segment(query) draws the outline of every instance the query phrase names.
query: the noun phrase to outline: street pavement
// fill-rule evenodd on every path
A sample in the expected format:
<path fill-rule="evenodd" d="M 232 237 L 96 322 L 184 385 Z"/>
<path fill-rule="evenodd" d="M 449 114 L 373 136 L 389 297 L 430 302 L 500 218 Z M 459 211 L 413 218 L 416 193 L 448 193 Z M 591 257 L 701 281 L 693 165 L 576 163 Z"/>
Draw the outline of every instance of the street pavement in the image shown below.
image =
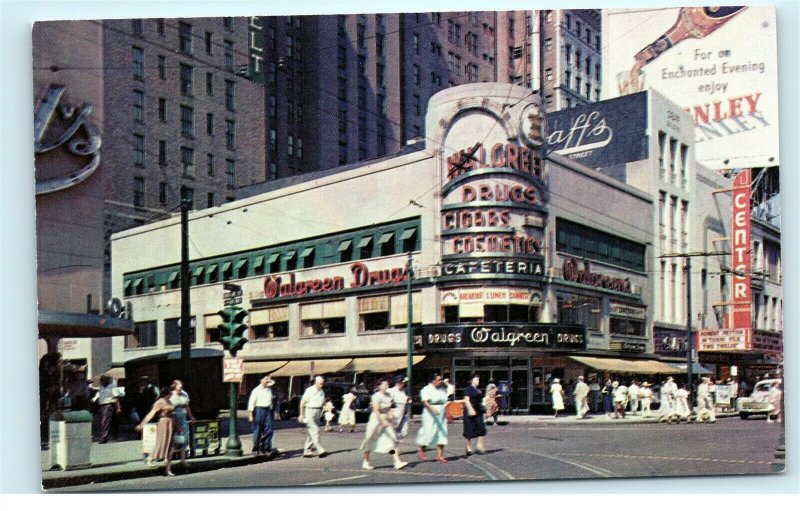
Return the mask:
<path fill-rule="evenodd" d="M 213 456 L 190 459 L 185 468 L 173 464 L 177 477 L 163 477 L 163 468 L 150 468 L 145 465 L 139 440 L 132 440 L 92 445 L 93 466 L 89 469 L 68 471 L 49 470 L 49 451 L 42 451 L 43 488 L 52 491 L 113 491 L 256 487 L 276 487 L 312 485 L 394 484 L 491 481 L 709 475 L 762 474 L 774 472 L 774 455 L 782 430 L 782 424 L 770 424 L 758 419 L 720 418 L 715 424 L 690 424 L 670 425 L 656 422 L 654 417 L 629 416 L 625 419 L 612 419 L 600 414 L 580 421 L 566 414 L 556 419 L 548 416 L 504 416 L 500 425 L 489 427 L 486 454 L 465 457 L 461 423 L 457 421 L 449 426 L 448 464 L 435 463 L 433 451 L 423 463 L 418 460 L 413 440 L 419 424 L 411 424 L 409 437 L 401 446 L 401 457 L 411 464 L 401 471 L 393 470 L 390 455 L 372 454 L 373 472 L 361 469 L 360 443 L 363 439 L 363 423 L 356 433 L 322 433 L 321 441 L 331 455 L 323 459 L 302 457 L 302 445 L 306 430 L 294 421 L 278 421 L 274 444 L 283 454 L 271 460 L 246 454 L 241 457 Z M 252 444 L 247 423 L 240 420 L 241 439 L 245 453 L 249 453 Z"/>

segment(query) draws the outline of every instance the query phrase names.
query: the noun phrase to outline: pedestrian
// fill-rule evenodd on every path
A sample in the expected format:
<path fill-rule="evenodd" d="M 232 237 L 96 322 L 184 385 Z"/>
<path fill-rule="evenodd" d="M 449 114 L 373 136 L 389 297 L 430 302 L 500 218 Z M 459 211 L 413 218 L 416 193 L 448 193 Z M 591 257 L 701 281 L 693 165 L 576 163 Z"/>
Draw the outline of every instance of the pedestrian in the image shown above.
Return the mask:
<path fill-rule="evenodd" d="M 70 399 L 70 409 L 74 411 L 83 410 L 88 410 L 90 403 L 91 392 L 87 381 L 86 380 L 84 371 L 77 371 L 74 375 L 74 379 L 71 383 L 67 392 Z"/>
<path fill-rule="evenodd" d="M 625 418 L 625 409 L 627 401 L 627 388 L 625 385 L 621 385 L 616 381 L 612 382 L 614 409 L 614 418 Z"/>
<path fill-rule="evenodd" d="M 304 444 L 304 457 L 312 457 L 314 449 L 320 458 L 327 456 L 327 452 L 322 446 L 319 441 L 319 424 L 322 412 L 322 408 L 325 402 L 325 395 L 323 390 L 324 384 L 324 379 L 320 376 L 315 376 L 313 384 L 306 389 L 300 401 L 298 422 L 306 424 L 307 430 L 307 435 Z"/>
<path fill-rule="evenodd" d="M 770 388 L 768 394 L 768 400 L 770 407 L 767 416 L 767 423 L 773 423 L 772 417 L 776 416 L 775 422 L 782 423 L 782 391 L 780 382 L 774 382 Z"/>
<path fill-rule="evenodd" d="M 425 451 L 428 446 L 437 445 L 437 456 L 436 461 L 440 463 L 448 462 L 444 456 L 444 449 L 448 442 L 448 434 L 445 415 L 445 406 L 448 402 L 447 391 L 440 374 L 435 374 L 430 378 L 430 383 L 421 390 L 420 397 L 423 407 L 421 425 L 416 438 L 416 442 L 419 447 L 418 455 L 421 462 L 426 459 Z"/>
<path fill-rule="evenodd" d="M 173 413 L 175 408 L 171 403 L 169 399 L 172 394 L 172 389 L 169 387 L 164 387 L 161 391 L 159 397 L 140 423 L 135 427 L 135 431 L 142 432 L 145 425 L 157 416 L 158 420 L 156 431 L 156 440 L 154 449 L 149 453 L 147 462 L 148 466 L 152 466 L 155 459 L 164 459 L 167 476 L 174 476 L 171 470 L 171 463 L 174 451 L 174 435 L 175 423 Z"/>
<path fill-rule="evenodd" d="M 484 439 L 486 435 L 486 428 L 484 420 L 484 409 L 482 405 L 483 397 L 483 392 L 479 389 L 480 379 L 478 375 L 474 374 L 469 385 L 464 389 L 464 400 L 463 435 L 466 440 L 466 456 L 473 455 L 472 440 L 477 438 L 477 442 L 476 449 L 478 453 L 485 453 Z"/>
<path fill-rule="evenodd" d="M 673 411 L 667 423 L 672 423 L 673 418 L 678 423 L 683 420 L 691 423 L 691 411 L 688 400 L 689 396 L 689 393 L 685 384 L 684 383 L 675 393 Z"/>
<path fill-rule="evenodd" d="M 628 389 L 628 398 L 631 415 L 637 415 L 639 406 L 639 396 L 640 388 L 637 383 L 637 379 L 633 379 Z"/>
<path fill-rule="evenodd" d="M 408 417 L 406 413 L 407 406 L 411 401 L 405 391 L 407 380 L 405 376 L 400 375 L 395 377 L 394 382 L 394 386 L 388 390 L 391 395 L 393 400 L 393 405 L 390 412 L 390 416 L 396 435 L 398 442 L 408 434 Z"/>
<path fill-rule="evenodd" d="M 645 381 L 643 382 L 639 391 L 639 399 L 641 410 L 642 415 L 645 416 L 649 415 L 653 392 L 649 383 Z"/>
<path fill-rule="evenodd" d="M 378 388 L 371 398 L 371 414 L 365 432 L 365 438 L 360 447 L 363 452 L 362 469 L 371 470 L 375 467 L 370 463 L 370 454 L 374 452 L 391 454 L 393 458 L 393 466 L 398 471 L 409 464 L 400 460 L 397 448 L 397 436 L 390 412 L 394 404 L 393 394 L 389 392 L 389 377 L 380 379 Z"/>
<path fill-rule="evenodd" d="M 578 376 L 573 393 L 577 419 L 583 419 L 589 410 L 588 397 L 590 390 L 589 386 L 584 381 L 584 376 Z"/>
<path fill-rule="evenodd" d="M 341 433 L 346 426 L 350 426 L 350 433 L 354 432 L 356 427 L 355 406 L 356 394 L 355 396 L 356 388 L 352 387 L 349 392 L 342 396 L 342 407 L 340 411 L 338 420 L 339 426 L 338 432 Z"/>
<path fill-rule="evenodd" d="M 712 423 L 716 421 L 715 414 L 711 379 L 705 375 L 697 388 L 696 398 L 697 408 L 696 422 L 703 422 L 707 417 L 708 422 Z"/>
<path fill-rule="evenodd" d="M 335 408 L 330 397 L 326 397 L 325 403 L 322 410 L 325 423 L 325 431 L 329 432 L 333 430 L 332 423 L 335 417 Z"/>
<path fill-rule="evenodd" d="M 486 394 L 484 398 L 485 417 L 486 423 L 490 418 L 493 426 L 497 424 L 500 409 L 497 401 L 498 399 L 498 388 L 491 379 L 490 382 L 487 386 L 486 390 Z"/>
<path fill-rule="evenodd" d="M 448 402 L 455 402 L 455 387 L 450 382 L 449 376 L 443 379 L 443 387 L 446 389 Z M 445 407 L 446 409 L 446 416 L 448 424 L 452 423 L 454 419 L 453 413 L 454 407 L 449 405 Z"/>
<path fill-rule="evenodd" d="M 272 387 L 275 383 L 268 374 L 260 380 L 260 384 L 253 389 L 248 400 L 248 418 L 252 425 L 252 455 L 270 455 L 273 453 L 272 442 L 274 430 L 274 397 Z"/>
<path fill-rule="evenodd" d="M 120 401 L 121 393 L 114 381 L 109 375 L 103 374 L 100 378 L 100 387 L 95 397 L 99 418 L 99 443 L 104 444 L 108 442 L 113 415 L 119 415 L 121 412 L 121 405 Z"/>
<path fill-rule="evenodd" d="M 154 403 L 159 397 L 159 392 L 157 388 L 149 382 L 149 376 L 143 375 L 138 379 L 136 388 L 130 396 L 132 405 L 131 414 L 131 420 L 138 424 L 144 416 L 151 410 Z"/>
<path fill-rule="evenodd" d="M 675 396 L 678 390 L 673 378 L 670 376 L 660 387 L 660 391 L 659 422 L 663 422 L 668 420 L 672 417 L 674 409 L 674 402 Z"/>
<path fill-rule="evenodd" d="M 175 408 L 173 414 L 175 424 L 174 441 L 174 449 L 180 452 L 181 462 L 185 463 L 186 456 L 190 445 L 191 432 L 190 427 L 190 421 L 194 421 L 195 419 L 189 406 L 190 400 L 188 393 L 184 390 L 182 380 L 174 380 L 171 385 L 172 393 L 170 397 L 170 402 Z M 235 411 L 230 412 L 235 414 Z"/>
<path fill-rule="evenodd" d="M 600 409 L 601 401 L 602 399 L 601 388 L 595 377 L 591 378 L 589 386 L 590 394 L 591 409 L 592 413 L 598 413 Z"/>
<path fill-rule="evenodd" d="M 609 378 L 605 383 L 601 391 L 601 394 L 603 398 L 604 411 L 609 418 L 614 410 L 613 403 L 613 391 L 614 391 L 612 382 Z"/>
<path fill-rule="evenodd" d="M 730 385 L 730 402 L 729 406 L 731 410 L 736 410 L 736 401 L 738 394 L 738 382 L 731 377 L 729 377 L 727 381 L 728 385 Z"/>
<path fill-rule="evenodd" d="M 560 379 L 555 378 L 552 383 L 550 388 L 552 409 L 554 410 L 554 418 L 557 418 L 559 411 L 564 409 L 564 397 L 565 395 L 562 387 L 560 384 Z"/>

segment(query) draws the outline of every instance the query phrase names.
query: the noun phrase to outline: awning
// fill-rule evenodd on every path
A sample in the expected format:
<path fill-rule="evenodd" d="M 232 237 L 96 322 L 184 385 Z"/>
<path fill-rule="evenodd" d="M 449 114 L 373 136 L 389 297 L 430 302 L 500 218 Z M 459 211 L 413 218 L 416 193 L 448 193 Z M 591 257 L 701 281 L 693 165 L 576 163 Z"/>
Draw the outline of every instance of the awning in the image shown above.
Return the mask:
<path fill-rule="evenodd" d="M 208 266 L 207 271 L 208 274 L 212 274 L 216 271 L 217 267 L 217 264 L 212 264 Z"/>
<path fill-rule="evenodd" d="M 236 262 L 235 268 L 238 270 L 239 269 L 247 263 L 247 259 L 243 259 Z M 263 260 L 263 257 L 260 258 Z"/>
<path fill-rule="evenodd" d="M 407 239 L 411 238 L 415 234 L 416 230 L 416 228 L 409 228 L 404 231 L 400 238 L 400 239 L 404 241 Z"/>
<path fill-rule="evenodd" d="M 223 263 L 221 267 L 221 271 L 224 273 L 225 272 L 230 268 L 232 263 L 229 261 L 224 263 Z"/>
<path fill-rule="evenodd" d="M 264 261 L 264 256 L 257 256 L 254 260 L 254 267 L 261 267 Z"/>
<path fill-rule="evenodd" d="M 692 366 L 692 370 L 693 374 L 703 375 L 708 374 L 713 374 L 713 371 L 708 370 L 697 362 L 693 362 Z M 680 373 L 685 374 L 687 370 L 688 363 L 664 362 L 667 364 L 674 367 L 677 370 L 676 374 Z"/>
<path fill-rule="evenodd" d="M 305 258 L 307 257 L 314 251 L 314 247 L 308 247 L 304 249 L 303 250 L 300 255 L 301 258 Z"/>
<path fill-rule="evenodd" d="M 389 232 L 390 233 L 385 233 L 381 236 L 379 240 L 379 244 L 383 244 L 388 242 L 392 239 L 393 235 L 393 233 Z"/>
<path fill-rule="evenodd" d="M 351 362 L 352 358 L 343 358 L 339 359 L 308 360 L 296 361 L 291 361 L 273 373 L 271 377 L 288 376 L 298 376 L 317 375 L 340 372 Z"/>
<path fill-rule="evenodd" d="M 364 358 L 355 358 L 343 371 L 360 373 L 364 372 L 381 373 L 391 373 L 407 367 L 407 358 L 404 354 L 403 356 L 380 357 Z M 413 356 L 413 365 L 417 364 L 426 358 L 424 355 Z"/>
<path fill-rule="evenodd" d="M 359 241 L 358 248 L 364 248 L 369 245 L 372 241 L 372 236 L 366 236 Z"/>
<path fill-rule="evenodd" d="M 126 280 L 125 279 L 123 288 L 126 290 L 131 286 L 132 282 L 131 280 Z"/>
<path fill-rule="evenodd" d="M 199 266 L 193 269 L 193 276 L 197 277 L 201 275 L 203 273 L 204 269 L 204 267 L 203 266 Z"/>
<path fill-rule="evenodd" d="M 280 254 L 279 253 L 275 253 L 270 255 L 267 261 L 267 264 L 272 264 L 276 261 L 277 261 L 280 256 Z"/>
<path fill-rule="evenodd" d="M 351 245 L 352 244 L 352 240 L 345 240 L 340 243 L 338 247 L 338 251 L 344 251 L 348 249 Z"/>
<path fill-rule="evenodd" d="M 596 370 L 619 373 L 642 374 L 678 374 L 682 372 L 668 364 L 654 360 L 627 360 L 611 358 L 586 357 L 578 356 L 572 356 L 568 358 Z"/>
<path fill-rule="evenodd" d="M 138 287 L 142 282 L 143 280 L 143 278 L 138 278 L 134 280 L 133 285 L 134 288 Z"/>
<path fill-rule="evenodd" d="M 284 258 L 287 259 L 291 259 L 296 255 L 296 251 L 294 250 L 290 250 L 284 254 Z"/>
<path fill-rule="evenodd" d="M 174 271 L 170 273 L 170 274 L 167 281 L 169 282 L 173 282 L 178 276 L 179 272 L 178 271 Z"/>
<path fill-rule="evenodd" d="M 287 364 L 287 361 L 252 361 L 244 360 L 244 374 L 264 374 L 271 373 Z"/>

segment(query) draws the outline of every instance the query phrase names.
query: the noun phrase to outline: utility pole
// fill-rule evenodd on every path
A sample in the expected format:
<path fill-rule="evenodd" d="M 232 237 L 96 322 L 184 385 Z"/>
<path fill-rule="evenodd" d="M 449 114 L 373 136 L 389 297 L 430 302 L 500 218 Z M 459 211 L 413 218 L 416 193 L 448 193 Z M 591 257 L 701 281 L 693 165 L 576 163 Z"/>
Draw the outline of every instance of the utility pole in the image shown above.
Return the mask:
<path fill-rule="evenodd" d="M 704 257 L 711 256 L 730 255 L 730 252 L 718 251 L 712 252 L 697 252 L 676 254 L 678 253 L 663 254 L 660 258 L 685 258 L 686 264 L 686 295 L 687 305 L 686 328 L 687 364 L 687 390 L 691 392 L 692 379 L 693 373 L 693 351 L 694 347 L 693 338 L 692 315 L 691 266 L 691 259 L 694 257 Z"/>
<path fill-rule="evenodd" d="M 181 197 L 181 260 L 180 271 L 181 293 L 181 346 L 182 378 L 184 382 L 189 382 L 191 374 L 191 347 L 190 302 L 189 252 L 188 241 L 188 216 L 191 204 L 187 197 Z"/>
<path fill-rule="evenodd" d="M 412 292 L 413 264 L 413 259 L 412 252 L 409 251 L 408 255 L 407 278 L 407 363 L 406 377 L 407 381 L 406 387 L 413 400 L 412 374 L 413 358 L 413 332 L 412 325 L 413 315 Z M 411 404 L 407 403 L 406 420 L 410 420 L 411 414 Z"/>

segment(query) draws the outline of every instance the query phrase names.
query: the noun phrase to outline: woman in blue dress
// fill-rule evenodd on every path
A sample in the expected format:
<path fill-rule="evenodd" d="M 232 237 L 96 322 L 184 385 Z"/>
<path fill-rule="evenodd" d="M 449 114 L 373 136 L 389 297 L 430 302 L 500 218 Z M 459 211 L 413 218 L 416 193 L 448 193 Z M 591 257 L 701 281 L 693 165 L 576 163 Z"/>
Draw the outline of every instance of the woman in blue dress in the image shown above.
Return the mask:
<path fill-rule="evenodd" d="M 477 438 L 477 444 L 476 449 L 478 453 L 485 453 L 484 438 L 486 434 L 486 428 L 484 420 L 484 411 L 482 403 L 483 397 L 483 393 L 480 389 L 480 378 L 476 373 L 472 378 L 470 385 L 465 388 L 464 395 L 463 435 L 466 440 L 466 456 L 473 455 L 472 440 Z"/>
<path fill-rule="evenodd" d="M 181 461 L 185 463 L 186 453 L 190 444 L 190 422 L 195 420 L 193 415 L 189 406 L 189 396 L 183 389 L 182 381 L 178 380 L 174 380 L 171 385 L 172 393 L 169 400 L 171 405 L 175 407 L 173 414 L 174 426 L 174 449 L 180 452 Z"/>

